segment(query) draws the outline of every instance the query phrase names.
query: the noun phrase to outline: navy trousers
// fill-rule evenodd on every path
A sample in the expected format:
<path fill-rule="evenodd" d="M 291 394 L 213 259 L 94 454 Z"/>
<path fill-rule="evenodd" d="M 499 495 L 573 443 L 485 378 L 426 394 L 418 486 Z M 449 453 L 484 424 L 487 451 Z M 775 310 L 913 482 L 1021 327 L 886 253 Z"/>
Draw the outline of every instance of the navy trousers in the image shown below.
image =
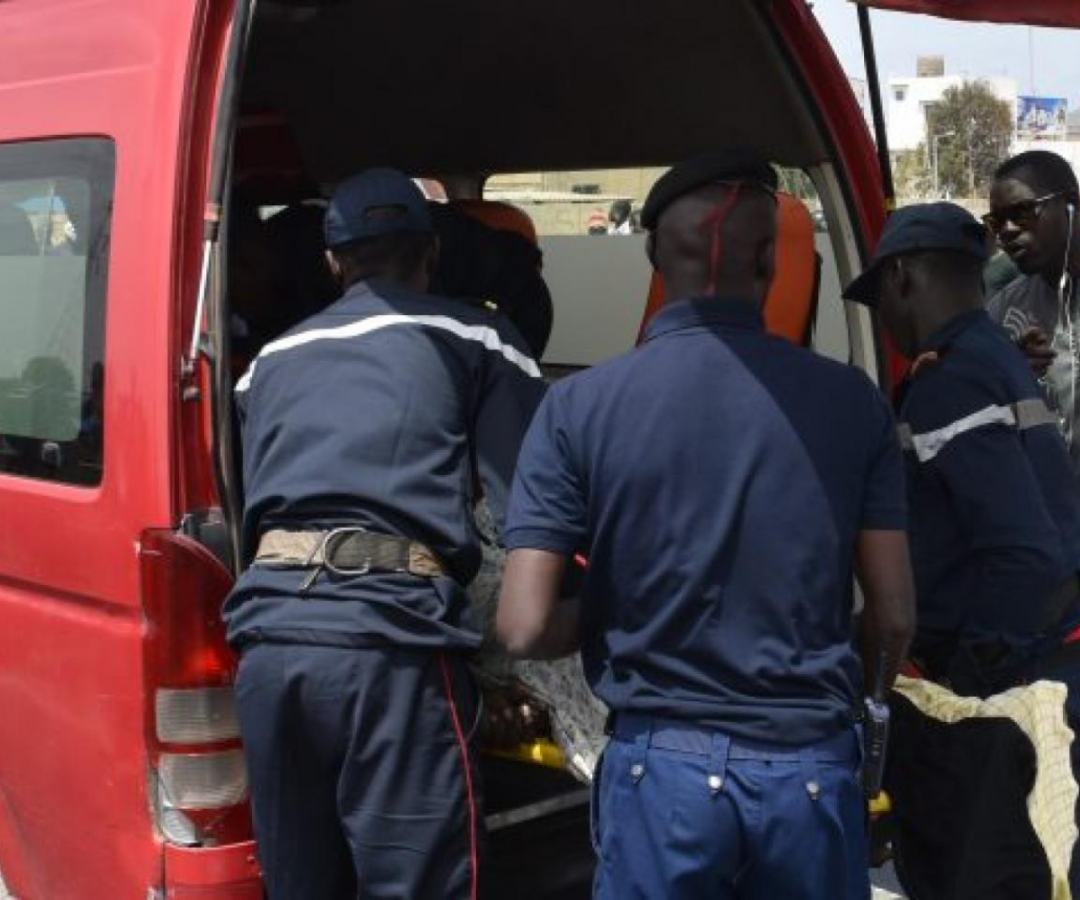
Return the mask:
<path fill-rule="evenodd" d="M 594 783 L 594 842 L 598 857 L 594 900 L 840 900 L 866 900 L 870 895 L 866 833 L 866 806 L 858 776 L 860 750 L 854 730 L 816 745 L 797 748 L 738 743 L 722 733 L 671 720 L 620 716 Z"/>
<path fill-rule="evenodd" d="M 249 771 L 258 852 L 270 900 L 374 900 L 380 898 L 475 900 L 480 819 L 477 777 L 469 741 L 476 713 L 475 691 L 464 663 L 455 655 L 408 649 L 351 649 L 291 644 L 254 643 L 243 651 L 237 678 L 238 711 Z"/>

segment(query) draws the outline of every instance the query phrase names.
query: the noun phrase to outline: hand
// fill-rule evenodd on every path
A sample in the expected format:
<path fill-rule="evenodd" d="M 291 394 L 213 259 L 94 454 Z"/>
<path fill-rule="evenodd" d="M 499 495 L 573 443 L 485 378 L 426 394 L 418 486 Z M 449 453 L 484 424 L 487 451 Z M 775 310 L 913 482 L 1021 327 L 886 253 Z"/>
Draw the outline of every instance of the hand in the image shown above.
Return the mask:
<path fill-rule="evenodd" d="M 1045 331 L 1039 328 L 1031 328 L 1017 341 L 1018 345 L 1027 357 L 1033 372 L 1038 378 L 1044 377 L 1051 363 L 1056 356 L 1056 352 L 1052 349 L 1049 337 Z"/>

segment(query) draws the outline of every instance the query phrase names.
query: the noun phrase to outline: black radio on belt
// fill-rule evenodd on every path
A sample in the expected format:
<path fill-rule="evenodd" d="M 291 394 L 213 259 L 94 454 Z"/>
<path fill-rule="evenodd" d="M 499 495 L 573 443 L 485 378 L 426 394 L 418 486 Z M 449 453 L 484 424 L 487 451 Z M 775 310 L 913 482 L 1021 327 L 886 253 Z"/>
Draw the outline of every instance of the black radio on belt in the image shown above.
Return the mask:
<path fill-rule="evenodd" d="M 889 731 L 890 711 L 885 699 L 883 681 L 885 666 L 884 654 L 878 665 L 873 691 L 865 700 L 864 733 L 864 757 L 862 771 L 863 790 L 868 798 L 874 798 L 881 792 L 884 773 Z"/>

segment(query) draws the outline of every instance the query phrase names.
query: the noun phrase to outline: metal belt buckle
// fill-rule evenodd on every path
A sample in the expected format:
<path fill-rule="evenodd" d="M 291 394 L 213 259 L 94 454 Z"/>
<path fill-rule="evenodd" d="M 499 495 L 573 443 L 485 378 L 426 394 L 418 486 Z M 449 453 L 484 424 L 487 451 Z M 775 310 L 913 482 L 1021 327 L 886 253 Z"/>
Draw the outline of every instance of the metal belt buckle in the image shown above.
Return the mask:
<path fill-rule="evenodd" d="M 367 529 L 357 526 L 348 526 L 333 529 L 327 532 L 322 541 L 321 547 L 324 567 L 328 570 L 340 576 L 360 576 L 368 573 L 371 568 L 371 559 L 369 555 L 361 567 L 353 568 L 347 568 L 338 566 L 333 563 L 331 556 L 334 550 L 334 542 L 351 534 L 367 533 Z"/>

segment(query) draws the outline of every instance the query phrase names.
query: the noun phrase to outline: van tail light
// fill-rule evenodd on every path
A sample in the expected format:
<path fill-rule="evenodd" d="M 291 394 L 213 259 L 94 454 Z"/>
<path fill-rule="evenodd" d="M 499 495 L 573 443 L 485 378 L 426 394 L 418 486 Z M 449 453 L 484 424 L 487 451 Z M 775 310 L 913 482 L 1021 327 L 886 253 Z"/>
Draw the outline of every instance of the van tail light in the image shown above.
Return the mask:
<path fill-rule="evenodd" d="M 147 705 L 147 747 L 157 824 L 165 840 L 179 845 L 207 847 L 251 839 L 247 775 L 240 745 L 233 687 L 236 659 L 226 641 L 220 609 L 232 585 L 232 575 L 213 554 L 193 539 L 169 530 L 148 530 L 142 534 L 139 551 L 145 621 L 144 659 Z"/>

